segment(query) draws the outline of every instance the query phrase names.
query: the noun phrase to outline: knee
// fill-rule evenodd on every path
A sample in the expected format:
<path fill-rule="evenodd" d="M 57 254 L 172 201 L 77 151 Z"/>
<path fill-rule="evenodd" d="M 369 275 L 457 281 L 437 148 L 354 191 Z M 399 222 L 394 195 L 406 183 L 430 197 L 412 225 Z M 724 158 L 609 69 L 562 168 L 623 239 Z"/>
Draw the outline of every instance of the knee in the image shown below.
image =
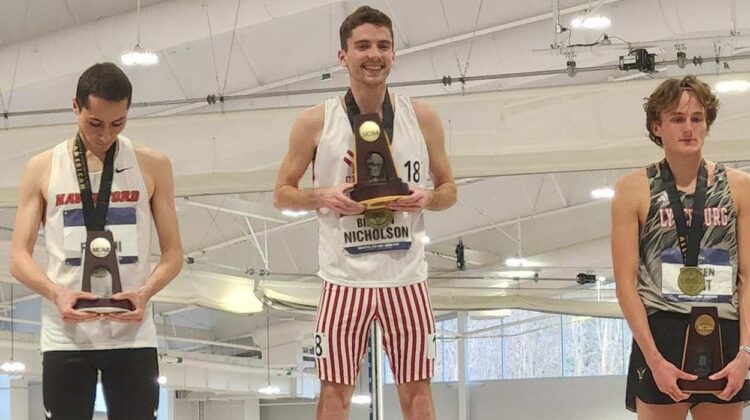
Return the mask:
<path fill-rule="evenodd" d="M 349 398 L 342 392 L 330 391 L 332 392 L 321 392 L 318 411 L 322 414 L 327 415 L 333 418 L 336 415 L 348 412 L 351 402 Z M 327 418 L 325 415 L 323 418 Z"/>
<path fill-rule="evenodd" d="M 433 410 L 432 401 L 429 395 L 426 395 L 422 393 L 417 393 L 412 395 L 405 401 L 403 401 L 404 405 L 404 410 L 407 414 L 409 419 L 423 419 L 428 420 L 433 418 Z"/>

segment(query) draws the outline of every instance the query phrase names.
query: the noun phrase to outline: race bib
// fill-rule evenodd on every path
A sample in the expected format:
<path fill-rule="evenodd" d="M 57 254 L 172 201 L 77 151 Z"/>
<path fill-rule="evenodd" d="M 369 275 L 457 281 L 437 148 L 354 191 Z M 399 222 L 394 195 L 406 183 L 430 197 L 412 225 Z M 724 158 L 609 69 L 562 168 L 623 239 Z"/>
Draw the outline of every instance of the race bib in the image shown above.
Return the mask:
<path fill-rule="evenodd" d="M 405 212 L 394 212 L 393 221 L 387 226 L 380 228 L 372 228 L 366 225 L 364 215 L 344 216 L 340 217 L 340 231 L 343 236 L 344 249 L 351 255 L 355 255 L 367 253 L 397 250 L 406 250 L 410 248 L 412 243 L 412 233 L 411 216 Z"/>
<path fill-rule="evenodd" d="M 701 248 L 698 261 L 698 268 L 703 272 L 705 279 L 705 289 L 697 295 L 693 296 L 684 293 L 680 288 L 678 280 L 681 268 L 684 267 L 681 251 L 677 248 L 672 248 L 663 251 L 661 256 L 662 264 L 662 293 L 666 300 L 674 302 L 705 302 L 710 303 L 731 302 L 734 291 L 735 279 L 730 260 L 729 252 L 723 249 Z"/>
<path fill-rule="evenodd" d="M 431 360 L 436 358 L 437 348 L 437 336 L 434 332 L 430 334 L 427 334 L 426 340 L 427 346 L 427 359 Z"/>
<path fill-rule="evenodd" d="M 314 335 L 314 357 L 321 359 L 327 359 L 329 356 L 328 342 L 327 335 L 321 332 L 316 332 Z"/>
<path fill-rule="evenodd" d="M 137 246 L 138 242 L 135 207 L 113 207 L 108 210 L 105 229 L 112 232 L 115 242 L 115 249 L 120 264 L 132 264 L 138 262 L 138 255 Z M 82 208 L 66 210 L 63 213 L 63 245 L 65 256 L 65 264 L 72 266 L 80 266 L 85 248 L 86 230 Z"/>

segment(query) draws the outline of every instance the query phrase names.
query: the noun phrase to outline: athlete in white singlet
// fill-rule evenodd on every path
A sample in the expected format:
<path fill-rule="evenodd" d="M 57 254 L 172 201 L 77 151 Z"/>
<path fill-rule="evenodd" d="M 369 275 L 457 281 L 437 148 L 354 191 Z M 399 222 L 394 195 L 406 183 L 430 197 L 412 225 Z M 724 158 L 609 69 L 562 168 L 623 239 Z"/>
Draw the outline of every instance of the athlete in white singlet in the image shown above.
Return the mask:
<path fill-rule="evenodd" d="M 41 349 L 43 353 L 43 391 L 44 409 L 47 419 L 91 419 L 93 414 L 97 381 L 100 374 L 110 420 L 156 419 L 159 389 L 158 382 L 157 341 L 149 300 L 178 274 L 182 265 L 182 248 L 176 218 L 172 169 L 167 157 L 156 151 L 136 146 L 119 134 L 125 126 L 132 95 L 132 87 L 126 75 L 114 64 L 102 63 L 90 67 L 80 77 L 73 105 L 78 121 L 78 134 L 31 158 L 25 168 L 20 182 L 18 204 L 11 248 L 10 267 L 12 275 L 25 285 L 44 297 L 42 308 Z M 112 292 L 111 281 L 94 274 L 92 293 L 82 292 L 82 262 L 87 230 L 82 208 L 82 196 L 73 151 L 77 148 L 84 151 L 92 191 L 97 192 L 108 167 L 111 172 L 111 191 L 104 230 L 112 232 L 123 291 L 110 296 L 116 300 L 129 300 L 134 310 L 123 313 L 98 314 L 73 309 L 78 300 L 109 296 Z M 31 257 L 39 229 L 43 223 L 47 257 L 46 274 Z M 159 263 L 153 269 L 150 261 L 152 224 L 156 227 L 161 253 Z M 109 150 L 114 152 L 113 167 L 104 165 Z"/>
<path fill-rule="evenodd" d="M 341 48 L 338 54 L 341 63 L 349 72 L 351 89 L 346 98 L 336 97 L 303 112 L 291 130 L 289 150 L 281 165 L 275 191 L 275 204 L 280 209 L 316 209 L 319 217 L 319 275 L 323 280 L 323 291 L 319 305 L 315 339 L 318 375 L 322 382 L 317 414 L 319 420 L 342 420 L 347 418 L 354 386 L 366 348 L 369 326 L 377 321 L 383 329 L 383 342 L 394 376 L 404 417 L 410 420 L 430 420 L 435 418 L 429 383 L 434 370 L 435 326 L 426 286 L 427 266 L 424 255 L 425 232 L 422 211 L 447 209 L 456 201 L 456 189 L 445 150 L 442 124 L 434 111 L 425 104 L 402 96 L 387 94 L 386 79 L 395 58 L 391 20 L 381 12 L 364 5 L 347 17 L 340 28 Z M 353 107 L 363 114 L 378 113 L 383 120 L 392 108 L 393 124 L 391 151 L 400 178 L 409 184 L 411 194 L 387 205 L 394 213 L 394 221 L 386 227 L 372 228 L 364 222 L 364 206 L 350 199 L 348 193 L 353 186 L 354 137 L 349 117 Z M 301 191 L 298 183 L 312 161 L 314 188 Z M 378 159 L 370 159 L 370 178 L 376 178 Z"/>

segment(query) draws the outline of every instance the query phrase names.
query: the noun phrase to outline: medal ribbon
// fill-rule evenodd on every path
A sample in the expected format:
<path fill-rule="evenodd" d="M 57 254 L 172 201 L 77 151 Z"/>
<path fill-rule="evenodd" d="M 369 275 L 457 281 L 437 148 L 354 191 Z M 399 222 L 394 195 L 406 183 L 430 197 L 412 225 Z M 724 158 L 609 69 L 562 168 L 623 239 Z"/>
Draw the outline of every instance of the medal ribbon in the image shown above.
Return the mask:
<path fill-rule="evenodd" d="M 689 228 L 685 216 L 685 210 L 679 196 L 674 178 L 668 163 L 665 158 L 660 164 L 661 174 L 669 199 L 675 222 L 678 238 L 678 242 L 685 266 L 694 267 L 698 266 L 698 259 L 700 248 L 700 242 L 704 233 L 704 213 L 707 189 L 707 172 L 705 161 L 702 160 L 699 166 L 693 203 L 692 220 Z"/>
<path fill-rule="evenodd" d="M 386 133 L 386 137 L 389 144 L 392 144 L 394 125 L 394 113 L 388 90 L 386 89 L 384 101 L 382 107 L 382 123 Z M 353 131 L 355 131 L 354 122 L 354 117 L 360 115 L 361 113 L 360 109 L 355 100 L 351 89 L 348 90 L 345 96 L 345 102 L 347 110 L 347 115 Z"/>
<path fill-rule="evenodd" d="M 74 144 L 73 156 L 81 198 L 84 220 L 88 231 L 103 231 L 106 223 L 106 217 L 108 210 L 114 171 L 114 158 L 116 147 L 116 143 L 112 145 L 106 154 L 104 164 L 102 177 L 96 201 L 96 207 L 94 204 L 88 166 L 86 158 L 86 149 L 79 132 Z"/>

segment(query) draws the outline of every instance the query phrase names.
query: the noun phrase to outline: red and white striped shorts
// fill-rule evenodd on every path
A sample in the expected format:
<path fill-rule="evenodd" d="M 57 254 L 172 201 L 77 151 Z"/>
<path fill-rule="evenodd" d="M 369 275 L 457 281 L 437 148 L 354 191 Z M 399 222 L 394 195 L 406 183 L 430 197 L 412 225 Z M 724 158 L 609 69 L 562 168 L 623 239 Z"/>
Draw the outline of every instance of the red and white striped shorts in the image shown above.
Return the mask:
<path fill-rule="evenodd" d="M 353 288 L 324 282 L 323 291 L 318 309 L 315 339 L 316 368 L 320 380 L 342 384 L 354 385 L 367 347 L 371 322 L 378 322 L 383 334 L 383 345 L 390 362 L 390 366 L 397 384 L 431 378 L 434 374 L 435 342 L 435 323 L 425 281 L 410 286 L 379 288 Z"/>

